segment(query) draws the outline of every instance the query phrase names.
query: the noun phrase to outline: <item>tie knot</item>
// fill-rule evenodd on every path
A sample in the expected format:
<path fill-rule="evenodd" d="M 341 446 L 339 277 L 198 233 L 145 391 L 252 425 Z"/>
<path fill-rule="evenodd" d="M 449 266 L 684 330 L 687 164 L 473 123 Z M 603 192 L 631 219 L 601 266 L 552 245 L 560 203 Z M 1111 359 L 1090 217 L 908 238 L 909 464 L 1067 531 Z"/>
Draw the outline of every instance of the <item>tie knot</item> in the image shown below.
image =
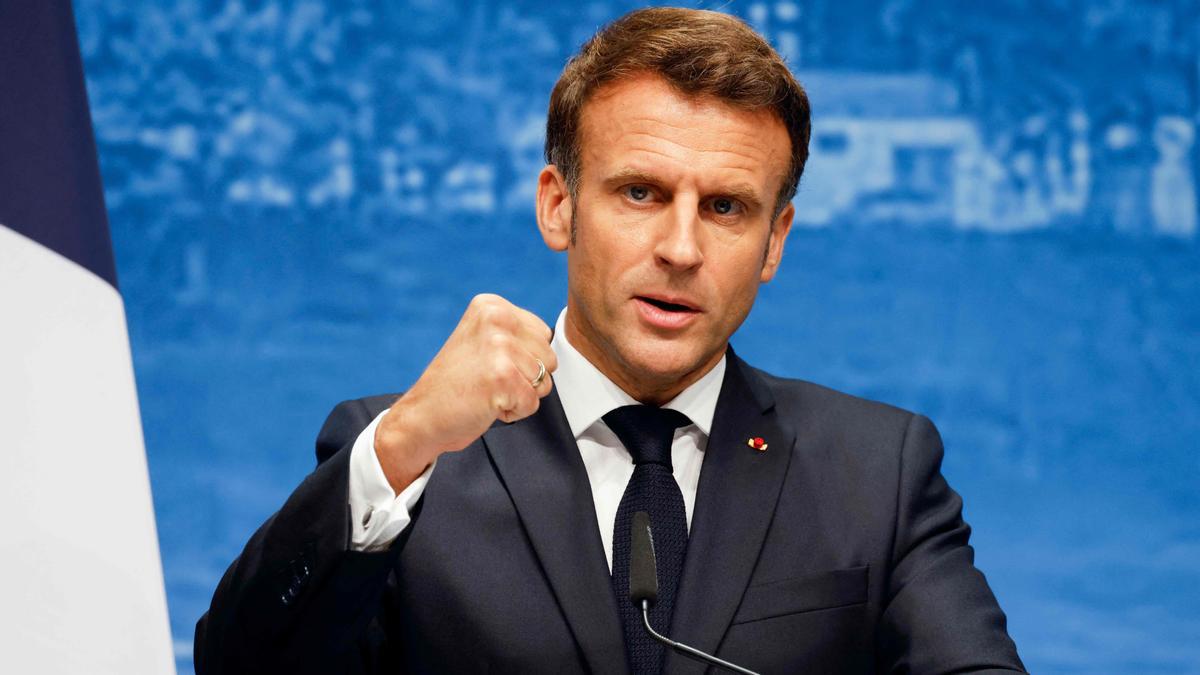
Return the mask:
<path fill-rule="evenodd" d="M 691 420 L 685 415 L 676 410 L 643 405 L 630 405 L 615 409 L 604 415 L 602 419 L 616 435 L 633 457 L 634 464 L 654 463 L 661 464 L 671 469 L 671 444 L 676 429 L 691 424 Z"/>

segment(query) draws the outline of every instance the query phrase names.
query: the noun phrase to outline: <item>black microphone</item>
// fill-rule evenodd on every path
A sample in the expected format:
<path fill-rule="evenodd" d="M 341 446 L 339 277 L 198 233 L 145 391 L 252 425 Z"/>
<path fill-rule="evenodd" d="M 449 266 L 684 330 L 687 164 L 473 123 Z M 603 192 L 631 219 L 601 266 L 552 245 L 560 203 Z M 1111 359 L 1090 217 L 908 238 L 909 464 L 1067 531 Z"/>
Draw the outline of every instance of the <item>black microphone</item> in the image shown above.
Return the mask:
<path fill-rule="evenodd" d="M 643 510 L 633 513 L 631 524 L 631 546 L 629 575 L 630 599 L 636 607 L 641 608 L 645 628 L 653 638 L 680 653 L 702 662 L 745 675 L 759 675 L 753 671 L 728 662 L 681 643 L 672 640 L 656 632 L 650 624 L 648 613 L 651 607 L 657 600 L 658 588 L 656 562 L 653 543 L 652 530 L 648 513 Z"/>

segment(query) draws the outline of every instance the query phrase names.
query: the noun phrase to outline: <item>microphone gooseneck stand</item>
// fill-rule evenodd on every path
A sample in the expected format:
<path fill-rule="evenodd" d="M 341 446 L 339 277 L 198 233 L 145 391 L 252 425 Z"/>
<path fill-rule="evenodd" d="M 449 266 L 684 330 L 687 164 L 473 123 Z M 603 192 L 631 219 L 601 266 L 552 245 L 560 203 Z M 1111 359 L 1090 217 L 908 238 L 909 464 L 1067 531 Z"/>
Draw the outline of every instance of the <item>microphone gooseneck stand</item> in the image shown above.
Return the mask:
<path fill-rule="evenodd" d="M 634 513 L 631 522 L 629 593 L 630 600 L 636 607 L 640 607 L 644 627 L 653 639 L 682 654 L 699 661 L 745 675 L 758 675 L 758 673 L 723 660 L 660 634 L 654 630 L 649 621 L 649 610 L 658 597 L 657 569 L 652 530 L 648 513 L 644 511 Z"/>
<path fill-rule="evenodd" d="M 758 673 L 708 654 L 684 644 L 670 639 L 660 634 L 653 629 L 649 621 L 648 613 L 651 605 L 650 600 L 644 598 L 641 605 L 643 621 L 645 628 L 653 638 L 680 653 L 706 663 L 745 675 L 759 675 Z"/>

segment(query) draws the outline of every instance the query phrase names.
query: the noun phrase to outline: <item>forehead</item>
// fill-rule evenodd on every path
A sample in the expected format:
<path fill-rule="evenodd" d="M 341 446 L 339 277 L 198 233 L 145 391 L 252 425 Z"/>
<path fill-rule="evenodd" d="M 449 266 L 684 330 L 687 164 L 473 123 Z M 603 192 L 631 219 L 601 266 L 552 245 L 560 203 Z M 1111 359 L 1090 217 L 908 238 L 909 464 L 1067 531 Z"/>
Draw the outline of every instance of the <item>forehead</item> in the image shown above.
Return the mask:
<path fill-rule="evenodd" d="M 693 97 L 680 93 L 659 76 L 644 75 L 603 86 L 589 98 L 581 113 L 581 156 L 583 173 L 598 176 L 627 169 L 667 174 L 663 178 L 692 178 L 699 182 L 733 180 L 750 182 L 765 192 L 779 188 L 790 165 L 790 139 L 782 122 L 769 110 L 744 110 L 712 97 Z"/>

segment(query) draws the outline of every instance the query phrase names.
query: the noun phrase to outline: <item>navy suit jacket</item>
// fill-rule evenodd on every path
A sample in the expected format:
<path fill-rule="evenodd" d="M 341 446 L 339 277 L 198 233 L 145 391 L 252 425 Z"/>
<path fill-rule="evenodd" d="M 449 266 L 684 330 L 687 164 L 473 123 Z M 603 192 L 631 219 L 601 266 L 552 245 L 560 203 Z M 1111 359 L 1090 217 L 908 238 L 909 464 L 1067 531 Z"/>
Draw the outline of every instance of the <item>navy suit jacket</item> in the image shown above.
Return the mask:
<path fill-rule="evenodd" d="M 317 439 L 318 467 L 254 536 L 226 573 L 195 633 L 197 673 L 593 672 L 628 673 L 617 603 L 612 589 L 586 472 L 555 391 L 533 416 L 512 424 L 498 423 L 464 451 L 442 455 L 408 527 L 387 552 L 349 551 L 348 467 L 350 450 L 359 432 L 395 399 L 395 395 L 344 402 L 333 411 Z M 1023 669 L 999 606 L 974 561 L 959 497 L 940 475 L 942 448 L 937 432 L 927 418 L 800 381 L 778 378 L 749 367 L 731 351 L 702 467 L 683 575 L 669 634 L 679 641 L 764 673 L 951 673 Z M 705 666 L 670 653 L 667 673 L 701 673 Z M 765 452 L 748 447 L 750 437 L 764 438 Z"/>

